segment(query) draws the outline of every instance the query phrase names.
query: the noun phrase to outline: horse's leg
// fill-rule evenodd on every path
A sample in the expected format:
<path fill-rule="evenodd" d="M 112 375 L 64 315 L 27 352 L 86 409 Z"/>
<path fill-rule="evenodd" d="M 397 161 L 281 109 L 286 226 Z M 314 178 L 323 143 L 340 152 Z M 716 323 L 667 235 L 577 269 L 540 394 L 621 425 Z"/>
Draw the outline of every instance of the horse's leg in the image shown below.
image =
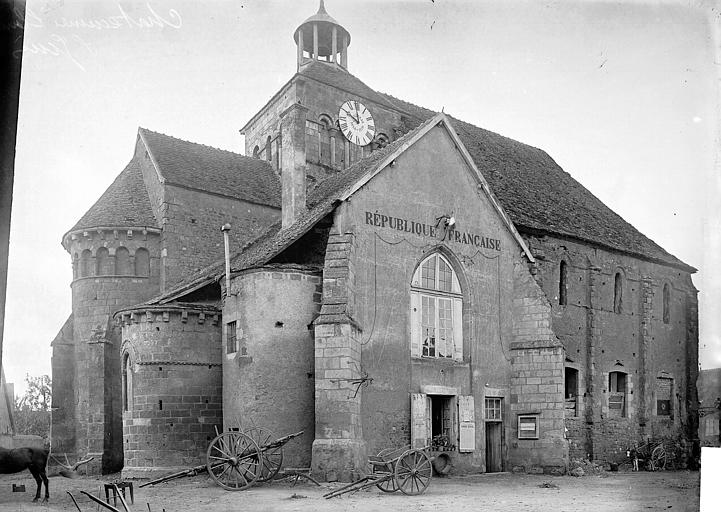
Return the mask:
<path fill-rule="evenodd" d="M 49 493 L 48 480 L 45 469 L 41 469 L 40 476 L 45 486 L 45 496 L 43 500 L 45 502 L 49 501 Z"/>
<path fill-rule="evenodd" d="M 35 497 L 32 502 L 36 502 L 39 500 L 41 492 L 42 479 L 41 478 L 38 470 L 32 467 L 31 467 L 27 469 L 29 469 L 37 484 L 37 488 Z"/>

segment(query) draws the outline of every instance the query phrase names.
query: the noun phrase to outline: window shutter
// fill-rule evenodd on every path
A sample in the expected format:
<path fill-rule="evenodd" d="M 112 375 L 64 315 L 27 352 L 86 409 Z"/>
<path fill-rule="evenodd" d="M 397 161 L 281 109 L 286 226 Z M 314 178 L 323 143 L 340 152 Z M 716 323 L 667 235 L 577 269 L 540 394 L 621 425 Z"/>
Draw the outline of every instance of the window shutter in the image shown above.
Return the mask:
<path fill-rule="evenodd" d="M 458 396 L 459 418 L 459 452 L 471 452 L 475 450 L 475 424 L 474 397 L 470 395 L 468 396 Z"/>
<path fill-rule="evenodd" d="M 411 357 L 421 357 L 421 313 L 420 296 L 418 293 L 412 292 L 410 295 L 410 319 L 411 327 L 410 331 L 411 335 Z"/>
<path fill-rule="evenodd" d="M 463 360 L 463 329 L 462 306 L 462 299 L 453 299 L 453 329 L 454 349 L 453 358 L 456 360 Z"/>
<path fill-rule="evenodd" d="M 429 430 L 427 424 L 430 414 L 428 414 L 428 398 L 426 394 L 414 393 L 411 396 L 411 448 L 424 448 L 428 443 Z"/>

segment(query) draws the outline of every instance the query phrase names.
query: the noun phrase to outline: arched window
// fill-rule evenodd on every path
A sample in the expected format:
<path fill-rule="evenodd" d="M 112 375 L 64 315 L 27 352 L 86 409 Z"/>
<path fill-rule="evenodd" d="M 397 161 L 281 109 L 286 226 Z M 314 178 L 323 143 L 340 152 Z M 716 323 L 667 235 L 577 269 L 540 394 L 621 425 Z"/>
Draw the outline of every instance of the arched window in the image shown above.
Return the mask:
<path fill-rule="evenodd" d="M 614 299 L 613 308 L 615 313 L 621 313 L 622 311 L 623 280 L 622 274 L 620 272 L 616 272 L 614 280 Z"/>
<path fill-rule="evenodd" d="M 82 251 L 80 259 L 80 268 L 79 277 L 88 277 L 93 275 L 92 260 L 92 254 L 90 250 L 87 249 Z"/>
<path fill-rule="evenodd" d="M 665 283 L 663 289 L 663 321 L 666 325 L 670 323 L 670 288 L 668 284 L 669 283 Z"/>
<path fill-rule="evenodd" d="M 135 251 L 135 275 L 145 277 L 149 276 L 150 272 L 149 254 L 147 250 L 148 249 L 140 248 Z"/>
<path fill-rule="evenodd" d="M 265 154 L 266 152 L 266 160 L 269 162 L 273 161 L 272 160 L 272 149 L 271 145 L 272 141 L 270 134 L 267 138 L 266 143 Z"/>
<path fill-rule="evenodd" d="M 132 364 L 129 353 L 124 353 L 122 361 L 122 397 L 123 411 L 130 411 L 133 407 L 133 375 Z"/>
<path fill-rule="evenodd" d="M 118 247 L 115 252 L 115 275 L 132 275 L 133 273 L 132 269 L 130 265 L 130 261 L 129 252 L 127 248 L 123 247 Z"/>
<path fill-rule="evenodd" d="M 100 247 L 96 252 L 96 275 L 111 275 L 112 273 L 111 269 L 109 268 L 110 264 L 110 259 L 108 249 L 104 247 Z"/>
<path fill-rule="evenodd" d="M 423 260 L 414 273 L 411 285 L 411 339 L 412 355 L 419 357 L 448 358 L 463 360 L 462 311 L 462 297 L 458 277 L 449 262 L 441 255 L 436 253 Z"/>
<path fill-rule="evenodd" d="M 563 259 L 560 263 L 559 274 L 559 290 L 558 295 L 559 299 L 559 305 L 567 305 L 567 285 L 568 281 L 567 270 L 567 263 Z"/>
<path fill-rule="evenodd" d="M 260 149 L 258 145 L 256 145 L 253 151 L 253 158 L 259 158 L 259 155 Z"/>

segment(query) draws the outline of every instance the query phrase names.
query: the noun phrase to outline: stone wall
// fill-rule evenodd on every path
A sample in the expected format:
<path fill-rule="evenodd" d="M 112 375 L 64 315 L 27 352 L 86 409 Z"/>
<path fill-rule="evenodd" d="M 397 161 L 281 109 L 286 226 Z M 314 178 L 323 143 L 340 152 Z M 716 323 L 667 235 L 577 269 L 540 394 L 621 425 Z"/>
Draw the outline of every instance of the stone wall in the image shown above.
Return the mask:
<path fill-rule="evenodd" d="M 552 305 L 552 328 L 565 347 L 567 368 L 578 369 L 579 386 L 578 417 L 566 420 L 572 454 L 603 461 L 616 461 L 625 457 L 625 451 L 635 443 L 647 440 L 694 438 L 697 421 L 695 388 L 698 345 L 696 295 L 689 273 L 685 270 L 642 260 L 631 256 L 548 236 L 526 236 L 527 241 L 538 262 L 536 278 Z M 625 375 L 624 406 L 620 413 L 608 406 L 612 372 Z M 667 381 L 658 379 L 671 379 L 671 414 L 658 414 L 658 386 Z M 560 261 L 566 264 L 566 305 L 560 301 Z M 664 300 L 664 286 L 669 292 Z"/>
<path fill-rule="evenodd" d="M 288 467 L 309 467 L 311 462 L 311 447 L 314 436 L 315 403 L 314 386 L 317 370 L 314 366 L 314 344 L 312 323 L 318 312 L 322 288 L 320 267 L 286 264 L 266 266 L 242 272 L 232 278 L 230 295 L 226 297 L 223 309 L 223 405 L 225 428 L 264 427 L 279 437 L 302 431 L 303 435 L 284 446 L 284 465 Z M 233 323 L 237 342 L 228 346 L 229 326 Z"/>
<path fill-rule="evenodd" d="M 137 477 L 165 473 L 205 463 L 208 444 L 222 428 L 222 376 L 221 361 L 220 310 L 211 306 L 170 306 L 157 306 L 140 309 L 126 309 L 115 315 L 122 327 L 123 343 L 120 352 L 120 361 L 130 360 L 130 370 L 125 376 L 127 400 L 123 407 L 123 443 L 125 462 L 122 477 Z"/>
<path fill-rule="evenodd" d="M 121 411 L 118 397 L 120 332 L 115 327 L 112 316 L 117 310 L 146 300 L 159 292 L 159 232 L 151 228 L 123 229 L 104 228 L 69 233 L 64 242 L 72 258 L 74 274 L 72 289 L 73 318 L 54 343 L 53 372 L 59 379 L 54 398 L 53 424 L 54 428 L 53 448 L 58 455 L 68 455 L 69 460 L 78 460 L 88 455 L 95 457 L 89 468 L 92 472 L 114 472 L 122 467 Z M 137 255 L 143 253 L 141 269 L 136 268 Z"/>

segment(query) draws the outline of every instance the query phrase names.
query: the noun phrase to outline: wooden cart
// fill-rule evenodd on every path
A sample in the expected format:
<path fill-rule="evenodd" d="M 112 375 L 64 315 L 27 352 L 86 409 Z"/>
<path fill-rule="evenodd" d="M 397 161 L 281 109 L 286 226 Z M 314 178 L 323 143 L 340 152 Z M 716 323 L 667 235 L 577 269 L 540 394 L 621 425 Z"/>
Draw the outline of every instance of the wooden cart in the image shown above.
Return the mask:
<path fill-rule="evenodd" d="M 325 498 L 333 498 L 349 492 L 354 492 L 374 485 L 384 492 L 395 492 L 399 490 L 405 495 L 414 495 L 423 494 L 429 485 L 432 475 L 432 461 L 425 449 L 412 449 L 408 446 L 398 449 L 389 449 L 381 451 L 377 456 L 369 457 L 368 462 L 369 473 L 365 476 L 358 480 L 325 494 Z"/>
<path fill-rule="evenodd" d="M 178 478 L 195 475 L 207 471 L 212 479 L 221 487 L 227 490 L 237 491 L 249 488 L 257 483 L 271 480 L 279 472 L 283 459 L 283 446 L 291 440 L 303 434 L 303 431 L 276 439 L 271 432 L 261 427 L 254 427 L 243 431 L 229 431 L 219 434 L 211 441 L 206 454 L 206 464 L 175 473 L 143 484 L 138 487 L 157 484 Z M 307 475 L 296 474 L 311 479 Z"/>

